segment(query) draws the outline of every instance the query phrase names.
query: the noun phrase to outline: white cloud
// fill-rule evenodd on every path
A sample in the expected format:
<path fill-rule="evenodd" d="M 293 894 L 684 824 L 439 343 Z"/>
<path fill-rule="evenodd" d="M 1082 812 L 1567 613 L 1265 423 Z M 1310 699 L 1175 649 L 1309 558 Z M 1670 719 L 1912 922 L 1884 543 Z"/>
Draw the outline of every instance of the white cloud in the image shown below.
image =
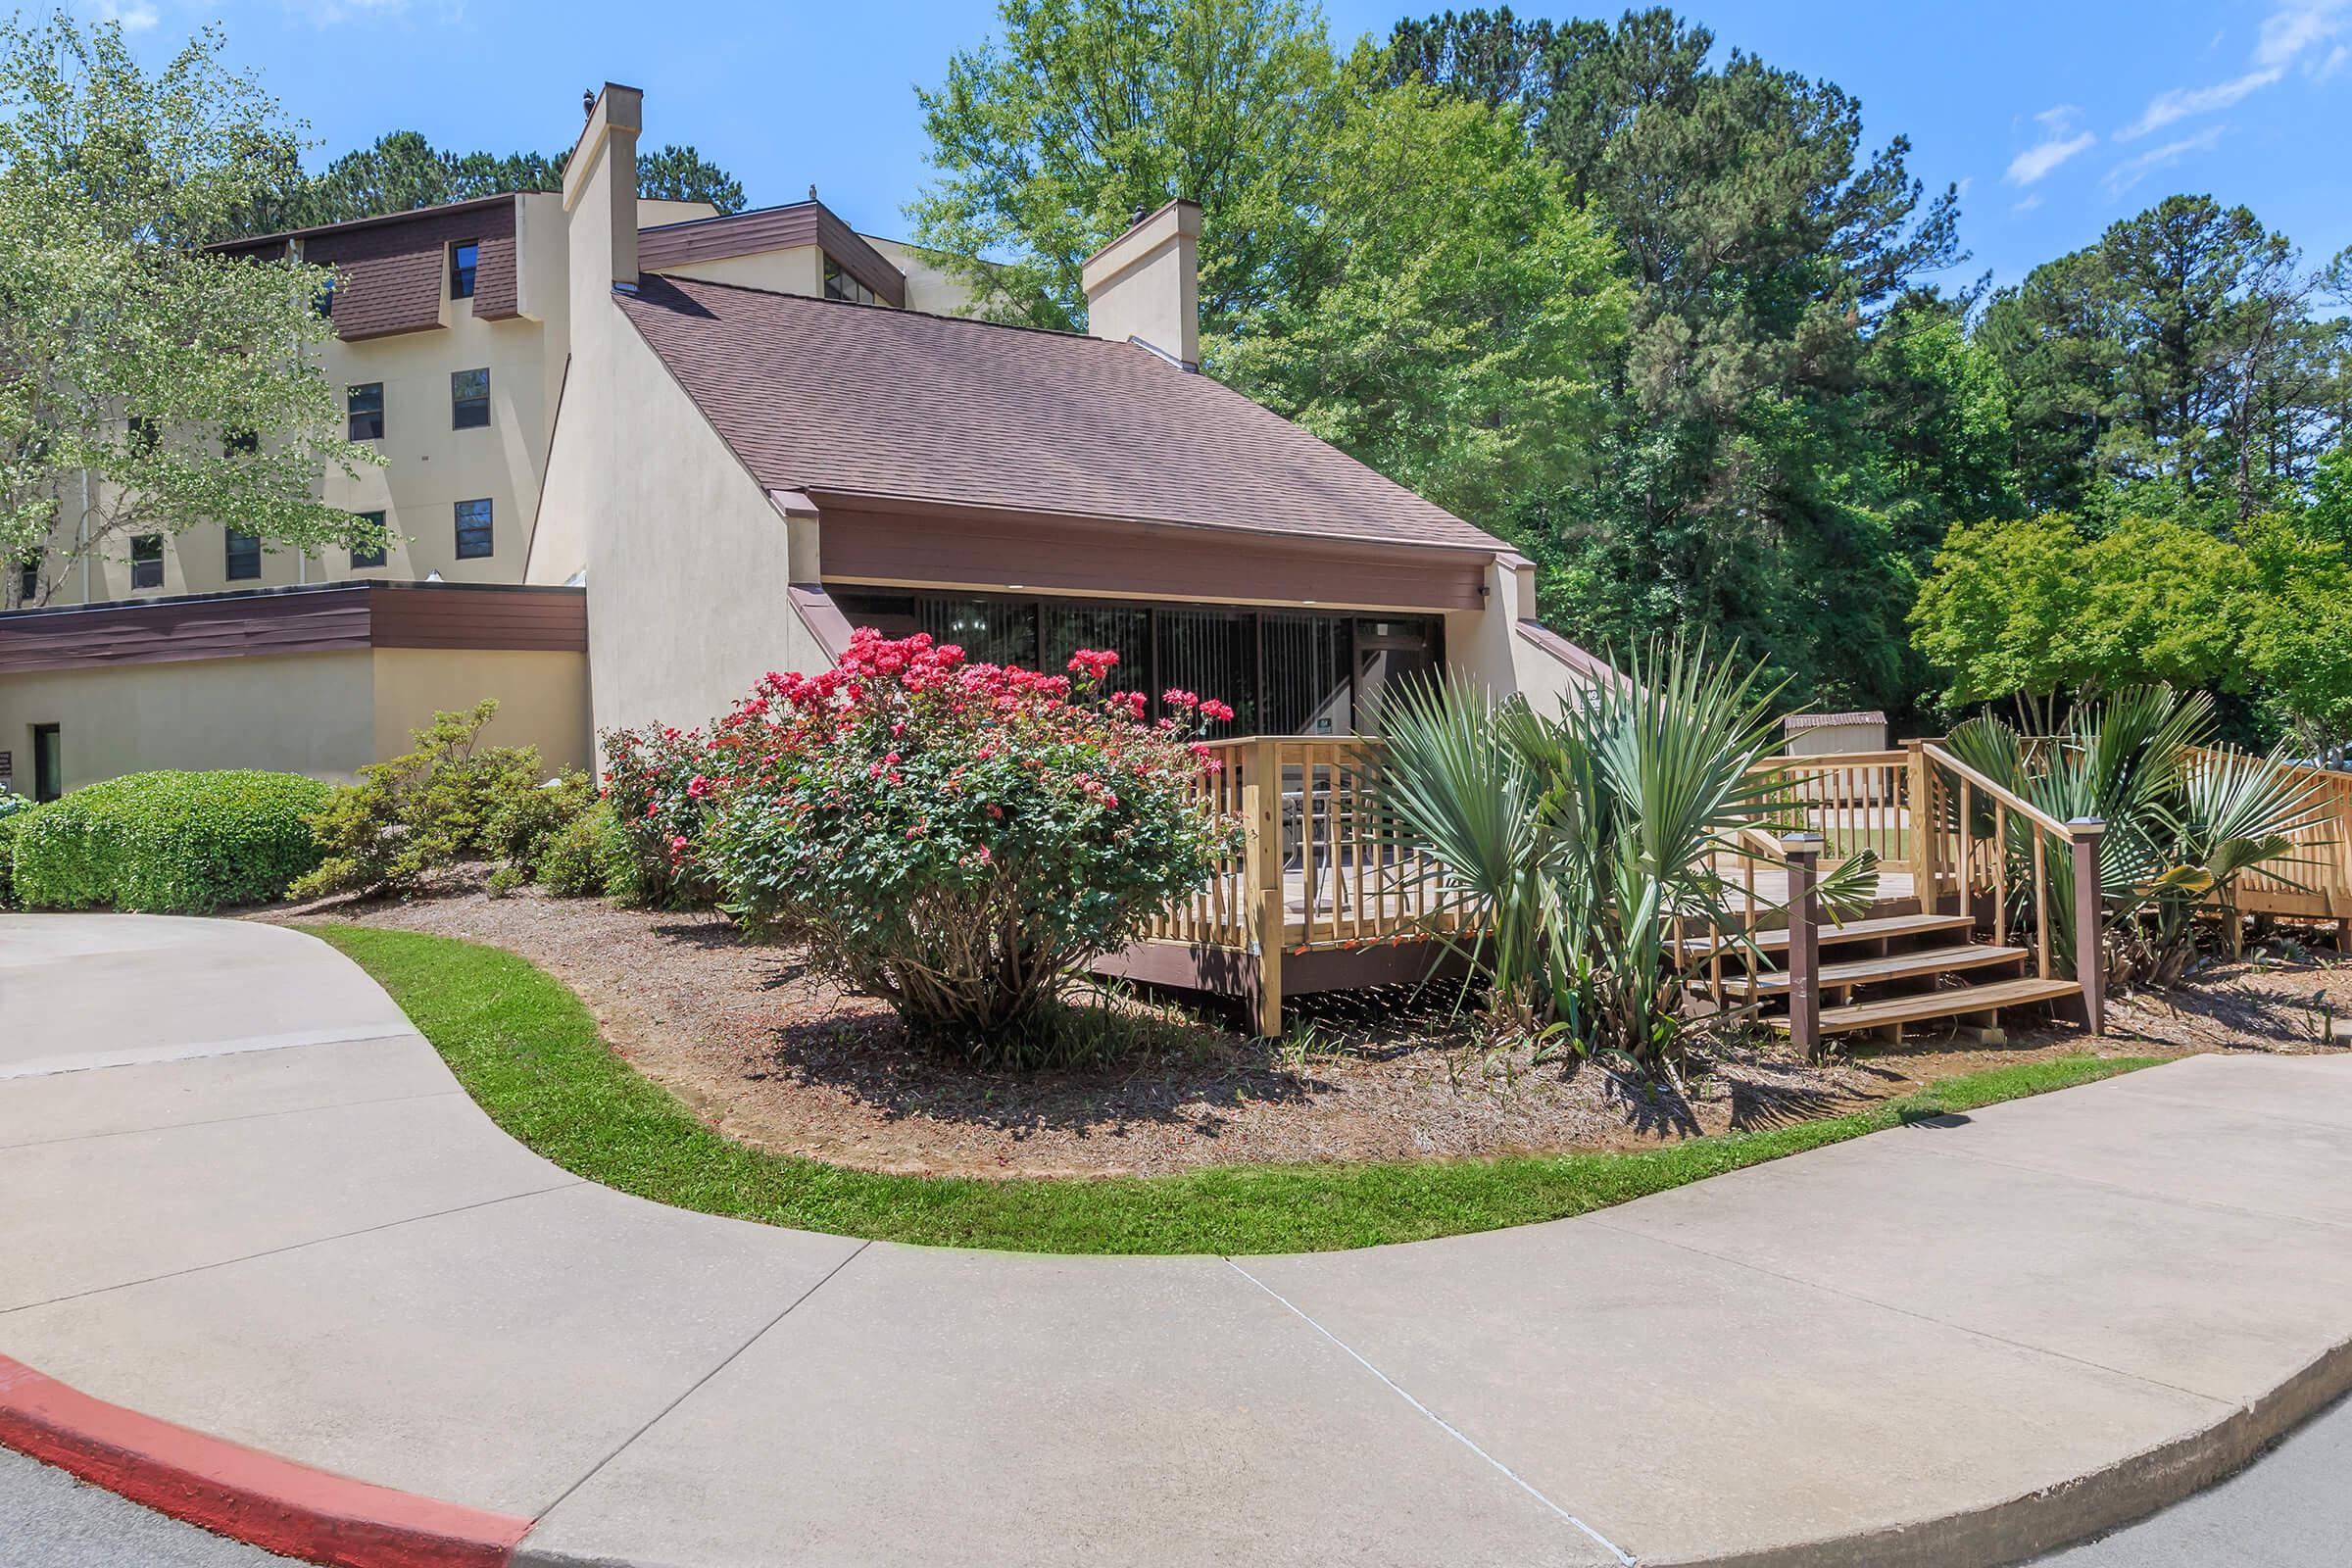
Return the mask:
<path fill-rule="evenodd" d="M 2352 0 L 2291 0 L 2274 11 L 2262 24 L 2249 69 L 2235 77 L 2206 86 L 2169 89 L 2153 98 L 2138 119 L 2115 134 L 2118 141 L 2133 140 L 2187 118 L 2229 109 L 2254 93 L 2278 82 L 2297 60 L 2344 30 L 2352 16 Z M 2304 65 L 2306 74 L 2320 79 L 2331 74 L 2342 65 L 2343 45 L 2323 59 Z"/>
<path fill-rule="evenodd" d="M 2016 185 L 2032 185 L 2097 142 L 2095 134 L 2086 130 L 2076 133 L 2074 127 L 2082 111 L 2077 106 L 2061 104 L 2033 117 L 2043 129 L 2042 140 L 2015 156 L 2005 172 L 2005 180 Z"/>
<path fill-rule="evenodd" d="M 2255 56 L 2260 65 L 2283 69 L 2308 48 L 2336 35 L 2346 25 L 2346 0 L 2306 0 L 2302 3 L 2283 6 L 2263 22 Z"/>
<path fill-rule="evenodd" d="M 156 7 L 148 0 L 91 0 L 87 8 L 94 19 L 102 23 L 119 23 L 125 33 L 138 33 L 155 27 L 160 20 Z"/>
<path fill-rule="evenodd" d="M 2327 80 L 2335 75 L 2352 58 L 2352 46 L 2337 44 L 2318 67 L 2313 69 L 2312 75 L 2315 80 Z"/>
<path fill-rule="evenodd" d="M 2108 172 L 2103 182 L 2107 196 L 2111 199 L 2121 196 L 2151 172 L 2173 166 L 2192 154 L 2212 149 L 2230 127 L 2223 123 L 2162 145 L 2118 165 Z"/>
<path fill-rule="evenodd" d="M 2042 196 L 2038 193 L 2033 193 L 2012 205 L 2009 210 L 2011 216 L 2021 216 L 2036 209 L 2042 205 Z"/>
<path fill-rule="evenodd" d="M 2218 111 L 2233 106 L 2252 93 L 2277 81 L 2283 73 L 2283 67 L 2264 67 L 2224 82 L 2201 88 L 2169 90 L 2153 99 L 2138 120 L 2116 134 L 2119 141 L 2132 140 L 2190 116 Z"/>

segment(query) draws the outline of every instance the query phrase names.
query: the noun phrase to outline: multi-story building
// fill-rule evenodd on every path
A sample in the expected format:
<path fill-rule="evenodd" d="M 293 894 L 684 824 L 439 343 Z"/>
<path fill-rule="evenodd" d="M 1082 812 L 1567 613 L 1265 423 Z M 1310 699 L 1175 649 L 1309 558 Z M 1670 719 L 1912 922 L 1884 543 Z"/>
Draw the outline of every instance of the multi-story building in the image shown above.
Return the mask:
<path fill-rule="evenodd" d="M 396 539 L 381 561 L 264 555 L 216 528 L 192 529 L 143 558 L 109 562 L 51 608 L 0 613 L 0 776 L 41 795 L 138 767 L 278 766 L 339 777 L 396 751 L 433 711 L 498 698 L 497 738 L 534 743 L 551 762 L 586 763 L 594 725 L 706 722 L 768 669 L 823 667 L 858 626 L 940 634 L 984 659 L 1057 668 L 1076 646 L 1115 648 L 1138 690 L 1187 687 L 1230 700 L 1243 732 L 1342 736 L 1366 726 L 1390 681 L 1441 671 L 1547 704 L 1608 667 L 1536 623 L 1533 566 L 1507 547 L 1198 371 L 1198 206 L 1178 199 L 1145 216 L 1083 266 L 1089 331 L 1050 332 L 972 318 L 952 276 L 910 249 L 859 235 L 816 200 L 735 215 L 639 201 L 633 187 L 642 95 L 608 86 L 569 159 L 563 193 L 526 193 L 239 242 L 247 253 L 284 247 L 336 271 L 326 373 L 346 392 L 350 437 L 380 449 L 385 464 L 327 483 L 331 505 L 383 514 Z"/>
<path fill-rule="evenodd" d="M 348 439 L 373 448 L 383 465 L 323 475 L 323 500 L 341 510 L 381 516 L 393 537 L 382 554 L 274 552 L 217 524 L 135 540 L 67 564 L 27 564 L 52 605 L 93 604 L 355 580 L 522 583 L 568 353 L 568 225 L 560 193 L 522 192 L 241 240 L 221 248 L 232 255 L 291 255 L 335 271 L 329 306 L 336 333 L 324 349 L 323 375 L 343 396 Z M 637 200 L 643 255 L 665 271 L 762 288 L 955 314 L 968 295 L 916 247 L 858 234 L 812 196 L 805 202 L 721 217 L 707 203 Z"/>

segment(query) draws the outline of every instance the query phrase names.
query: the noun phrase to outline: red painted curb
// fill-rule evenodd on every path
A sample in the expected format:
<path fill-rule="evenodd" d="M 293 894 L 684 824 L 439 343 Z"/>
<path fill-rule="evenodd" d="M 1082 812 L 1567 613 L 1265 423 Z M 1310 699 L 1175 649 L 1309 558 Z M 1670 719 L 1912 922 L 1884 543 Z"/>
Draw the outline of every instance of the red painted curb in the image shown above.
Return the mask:
<path fill-rule="evenodd" d="M 338 1568 L 505 1568 L 531 1521 L 354 1481 L 98 1400 L 4 1355 L 0 1355 L 0 1443 L 160 1512 L 273 1552 Z"/>

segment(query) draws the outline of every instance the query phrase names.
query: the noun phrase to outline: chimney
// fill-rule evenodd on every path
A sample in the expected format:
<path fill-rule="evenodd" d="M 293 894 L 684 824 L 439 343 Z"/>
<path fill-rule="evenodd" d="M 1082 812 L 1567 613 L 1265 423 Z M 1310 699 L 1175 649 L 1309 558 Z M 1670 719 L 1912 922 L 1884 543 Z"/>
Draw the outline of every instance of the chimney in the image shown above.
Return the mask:
<path fill-rule="evenodd" d="M 1196 370 L 1199 365 L 1198 297 L 1198 245 L 1200 226 L 1200 207 L 1180 197 L 1138 219 L 1128 231 L 1082 264 L 1082 286 L 1087 299 L 1090 334 L 1113 341 L 1137 340 Z"/>
<path fill-rule="evenodd" d="M 642 125 L 642 90 L 608 82 L 591 104 L 586 124 L 564 170 L 563 196 L 569 231 L 569 269 L 575 284 L 575 307 L 583 289 L 602 295 L 614 285 L 633 290 L 638 282 L 637 144 Z"/>

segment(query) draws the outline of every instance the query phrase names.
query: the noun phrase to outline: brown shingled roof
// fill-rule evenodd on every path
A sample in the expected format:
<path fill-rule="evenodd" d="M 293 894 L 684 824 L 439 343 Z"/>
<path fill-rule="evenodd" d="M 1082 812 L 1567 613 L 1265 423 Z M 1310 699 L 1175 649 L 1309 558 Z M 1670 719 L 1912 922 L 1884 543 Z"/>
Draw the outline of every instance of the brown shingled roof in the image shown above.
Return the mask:
<path fill-rule="evenodd" d="M 1505 546 L 1206 376 L 1183 371 L 1145 348 L 1085 337 L 650 274 L 618 305 L 764 488 L 869 497 L 1479 550 Z"/>

